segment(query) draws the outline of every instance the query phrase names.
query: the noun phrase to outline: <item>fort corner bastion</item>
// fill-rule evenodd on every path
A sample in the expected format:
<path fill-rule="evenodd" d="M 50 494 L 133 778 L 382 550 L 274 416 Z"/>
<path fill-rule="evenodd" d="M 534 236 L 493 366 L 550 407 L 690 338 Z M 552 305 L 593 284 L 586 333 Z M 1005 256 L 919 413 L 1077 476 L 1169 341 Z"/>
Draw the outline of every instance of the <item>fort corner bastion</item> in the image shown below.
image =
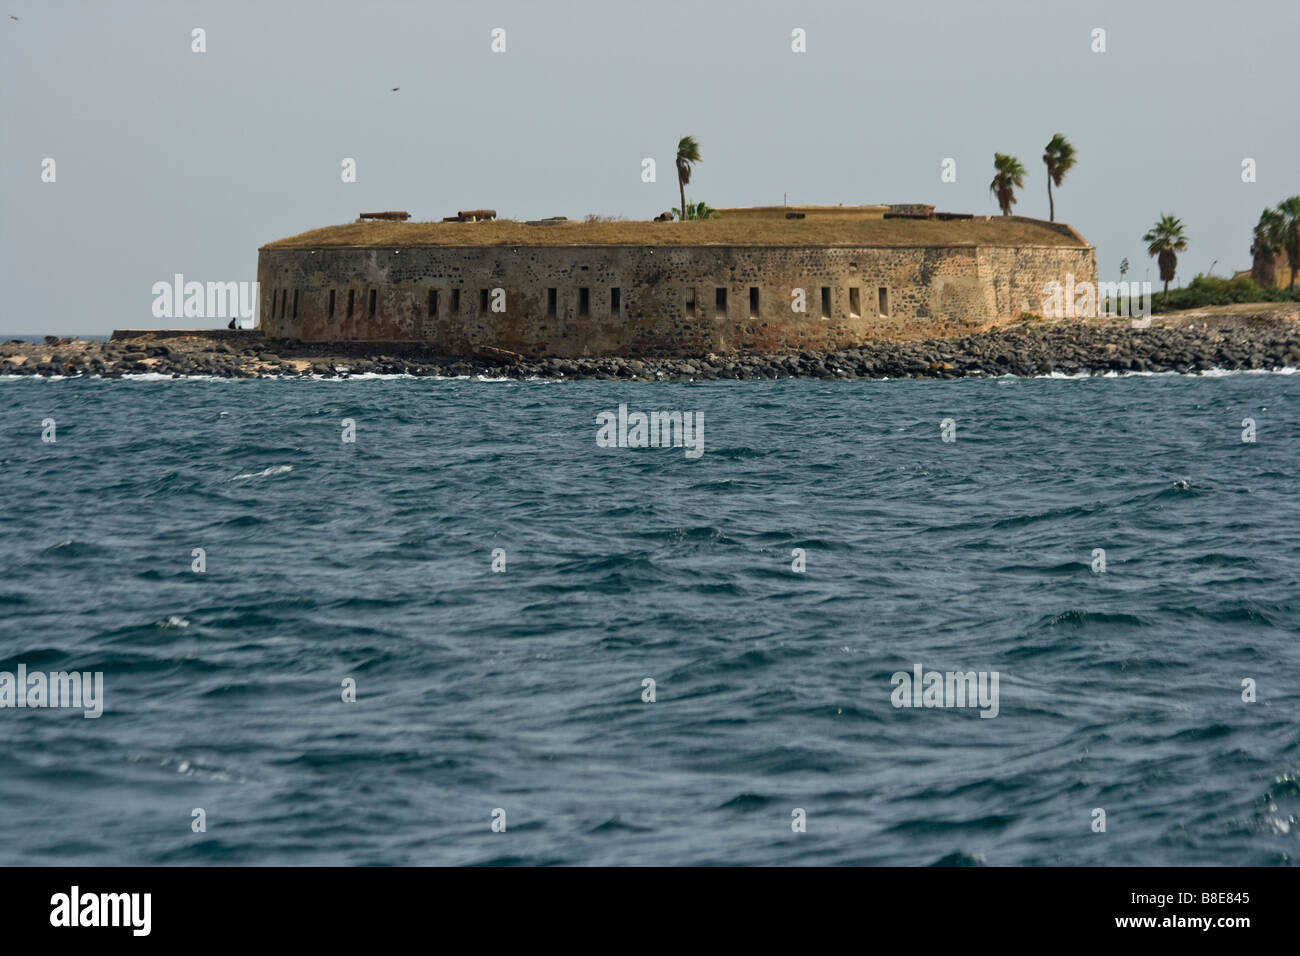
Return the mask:
<path fill-rule="evenodd" d="M 469 355 L 487 346 L 536 357 L 689 355 L 741 351 L 831 350 L 870 343 L 966 334 L 1040 311 L 1047 282 L 1097 281 L 1095 249 L 1069 225 L 1011 216 L 979 217 L 936 213 L 928 206 L 779 207 L 724 208 L 717 219 L 684 222 L 572 221 L 559 218 L 526 222 L 464 216 L 463 221 L 406 222 L 397 215 L 319 229 L 267 244 L 259 250 L 260 326 L 267 337 L 308 342 L 417 343 L 445 355 Z"/>

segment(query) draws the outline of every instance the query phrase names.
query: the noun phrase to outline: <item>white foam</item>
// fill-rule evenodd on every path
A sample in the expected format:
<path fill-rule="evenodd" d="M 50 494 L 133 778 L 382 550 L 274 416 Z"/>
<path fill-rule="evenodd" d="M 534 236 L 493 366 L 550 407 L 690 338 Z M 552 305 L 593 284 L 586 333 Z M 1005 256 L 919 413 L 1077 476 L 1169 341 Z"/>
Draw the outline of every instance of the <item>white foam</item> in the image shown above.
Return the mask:
<path fill-rule="evenodd" d="M 261 477 L 269 477 L 288 473 L 292 471 L 293 466 L 289 465 L 280 465 L 278 466 L 273 466 L 256 473 L 248 473 L 235 476 L 229 480 L 242 480 Z"/>
<path fill-rule="evenodd" d="M 1219 378 L 1243 375 L 1292 375 L 1300 371 L 1296 366 L 1281 367 L 1254 369 L 1234 369 L 1214 368 L 1203 370 L 1198 373 L 1192 372 L 1185 373 L 1172 370 L 1162 371 L 1124 371 L 1110 370 L 1100 375 L 1094 375 L 1088 372 L 1082 372 L 1070 374 L 1054 371 L 1049 374 L 1032 376 L 1041 379 L 1057 379 L 1078 380 L 1096 378 L 1163 377 L 1194 378 L 1198 377 Z"/>

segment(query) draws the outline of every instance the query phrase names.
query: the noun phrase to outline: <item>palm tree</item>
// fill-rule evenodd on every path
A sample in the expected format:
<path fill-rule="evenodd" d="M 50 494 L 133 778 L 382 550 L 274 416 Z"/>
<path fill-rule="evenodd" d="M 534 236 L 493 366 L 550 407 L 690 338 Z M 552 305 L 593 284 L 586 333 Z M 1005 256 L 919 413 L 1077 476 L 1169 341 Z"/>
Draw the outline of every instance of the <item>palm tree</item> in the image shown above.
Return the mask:
<path fill-rule="evenodd" d="M 1184 224 L 1174 216 L 1167 214 L 1162 214 L 1156 225 L 1143 236 L 1143 241 L 1148 244 L 1147 250 L 1149 256 L 1158 257 L 1160 277 L 1164 282 L 1164 296 L 1167 300 L 1169 282 L 1175 277 L 1177 265 L 1177 253 L 1187 250 L 1188 243 Z"/>
<path fill-rule="evenodd" d="M 686 135 L 679 141 L 676 158 L 676 166 L 681 196 L 681 204 L 680 208 L 683 214 L 680 218 L 684 218 L 688 208 L 685 198 L 684 186 L 690 181 L 693 164 L 701 162 L 698 142 L 692 136 Z"/>
<path fill-rule="evenodd" d="M 1265 209 L 1261 214 L 1259 221 L 1254 229 L 1251 250 L 1253 260 L 1251 274 L 1254 281 L 1262 287 L 1276 287 L 1276 256 L 1285 248 L 1286 216 L 1278 209 Z"/>
<path fill-rule="evenodd" d="M 1026 172 L 1019 160 L 1012 156 L 995 152 L 995 168 L 997 172 L 990 186 L 990 192 L 995 194 L 1003 215 L 1010 215 L 1011 207 L 1016 201 L 1014 189 L 1023 188 Z"/>
<path fill-rule="evenodd" d="M 1277 211 L 1286 218 L 1284 242 L 1290 268 L 1290 280 L 1288 288 L 1294 291 L 1297 281 L 1297 276 L 1300 272 L 1300 195 L 1287 198 L 1278 204 Z"/>
<path fill-rule="evenodd" d="M 1048 143 L 1042 158 L 1047 167 L 1050 219 L 1054 222 L 1054 200 L 1052 192 L 1053 183 L 1059 187 L 1065 174 L 1076 165 L 1077 160 L 1074 148 L 1062 134 L 1056 133 Z"/>

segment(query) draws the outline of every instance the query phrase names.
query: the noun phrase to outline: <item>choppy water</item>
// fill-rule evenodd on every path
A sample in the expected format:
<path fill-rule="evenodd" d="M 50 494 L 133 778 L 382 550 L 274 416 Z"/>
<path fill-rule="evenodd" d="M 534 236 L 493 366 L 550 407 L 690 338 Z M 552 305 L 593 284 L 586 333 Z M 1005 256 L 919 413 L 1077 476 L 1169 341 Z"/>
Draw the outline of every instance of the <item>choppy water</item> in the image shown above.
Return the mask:
<path fill-rule="evenodd" d="M 1243 374 L 1217 378 L 656 384 L 433 381 L 0 381 L 0 669 L 104 671 L 106 712 L 0 709 L 0 863 L 793 864 L 1293 864 L 1300 848 L 1299 376 Z M 634 410 L 703 411 L 706 454 L 692 461 L 679 450 L 596 448 L 594 416 L 625 401 Z M 1000 672 L 999 716 L 982 720 L 975 709 L 894 709 L 890 675 L 915 667 Z M 1258 703 L 1242 702 L 1242 679 L 1258 681 Z M 341 419 L 356 420 L 356 444 L 341 442 Z M 1245 417 L 1258 422 L 1258 442 L 1240 441 Z M 206 549 L 207 573 L 192 572 L 192 548 Z M 940 441 L 942 418 L 956 419 L 956 442 Z M 191 832 L 193 808 L 206 810 L 207 833 Z M 1107 811 L 1107 833 L 1092 833 L 1094 807 Z M 807 833 L 792 832 L 792 809 L 807 811 Z M 341 701 L 341 682 L 356 679 L 358 702 Z M 806 549 L 807 572 L 791 571 L 793 548 Z M 490 831 L 493 809 L 506 810 L 506 833 Z M 40 441 L 44 418 L 56 420 L 56 443 Z M 1093 548 L 1106 549 L 1106 573 L 1091 570 Z M 657 701 L 642 702 L 642 679 L 655 679 Z M 506 571 L 491 572 L 495 548 L 505 549 Z"/>

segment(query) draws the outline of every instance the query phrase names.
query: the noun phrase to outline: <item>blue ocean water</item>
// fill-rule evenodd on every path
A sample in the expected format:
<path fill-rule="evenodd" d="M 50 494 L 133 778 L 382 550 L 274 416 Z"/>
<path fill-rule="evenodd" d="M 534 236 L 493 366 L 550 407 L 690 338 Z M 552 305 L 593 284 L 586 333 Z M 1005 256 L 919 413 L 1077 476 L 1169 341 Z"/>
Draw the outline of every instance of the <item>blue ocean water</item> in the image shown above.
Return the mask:
<path fill-rule="evenodd" d="M 342 381 L 0 380 L 0 671 L 103 671 L 104 711 L 0 709 L 0 864 L 1293 864 L 1300 855 L 1300 495 L 1300 375 L 1241 375 L 961 381 L 497 382 L 400 378 Z M 596 447 L 596 414 L 619 407 L 703 413 L 705 451 Z M 894 708 L 892 674 L 923 669 L 999 673 L 998 716 L 970 708 Z M 345 418 L 355 420 L 356 443 L 340 441 Z M 1244 418 L 1256 421 L 1257 441 L 1241 441 Z M 42 442 L 42 420 L 54 419 L 56 442 Z M 955 441 L 941 441 L 942 419 L 955 421 Z"/>

